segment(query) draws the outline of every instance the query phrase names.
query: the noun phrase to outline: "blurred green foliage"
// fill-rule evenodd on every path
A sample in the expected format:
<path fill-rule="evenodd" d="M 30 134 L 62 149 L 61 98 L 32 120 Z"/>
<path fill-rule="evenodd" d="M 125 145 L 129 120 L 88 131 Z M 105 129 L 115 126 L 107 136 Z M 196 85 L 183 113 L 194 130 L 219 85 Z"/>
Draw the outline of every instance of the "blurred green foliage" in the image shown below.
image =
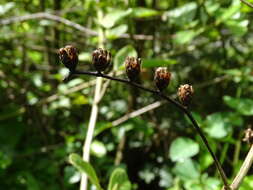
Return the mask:
<path fill-rule="evenodd" d="M 104 0 L 99 2 L 94 0 L 30 0 L 18 1 L 1 0 L 0 7 L 0 134 L 0 189 L 17 190 L 21 189 L 36 190 L 44 189 L 51 190 L 78 189 L 80 174 L 68 161 L 68 155 L 74 152 L 81 154 L 93 99 L 94 85 L 94 78 L 84 76 L 73 79 L 66 84 L 61 81 L 68 72 L 59 62 L 57 52 L 59 48 L 71 43 L 79 49 L 80 62 L 77 69 L 92 70 L 90 53 L 97 47 L 98 40 L 97 33 L 99 27 L 103 27 L 106 39 L 105 47 L 110 50 L 114 58 L 114 72 L 123 78 L 123 60 L 128 55 L 137 55 L 143 59 L 143 70 L 139 80 L 142 85 L 154 88 L 153 79 L 154 67 L 167 66 L 172 73 L 173 78 L 166 94 L 173 95 L 180 84 L 189 83 L 196 89 L 192 108 L 195 117 L 207 136 L 213 149 L 220 160 L 229 178 L 232 179 L 238 170 L 249 147 L 242 140 L 244 130 L 252 124 L 253 106 L 252 96 L 253 88 L 252 56 L 253 45 L 252 34 L 253 24 L 252 9 L 242 4 L 237 0 L 198 0 L 194 1 L 180 0 L 176 1 L 160 0 Z M 212 160 L 201 140 L 180 111 L 168 104 L 162 104 L 157 108 L 115 126 L 112 123 L 126 114 L 160 100 L 147 93 L 111 81 L 99 106 L 99 114 L 95 132 L 96 136 L 91 148 L 91 164 L 96 172 L 102 187 L 114 188 L 113 176 L 122 175 L 128 189 L 131 180 L 132 189 L 196 190 L 200 189 L 213 190 L 220 189 L 222 185 Z M 58 22 L 48 17 L 31 19 L 36 12 L 45 12 L 71 21 L 92 30 L 87 33 L 68 23 Z M 253 189 L 253 173 L 252 169 L 242 184 L 241 190 Z M 124 168 L 127 174 L 121 169 L 115 174 L 117 155 L 119 151 L 123 152 L 119 167 Z M 100 24 L 97 20 L 96 13 L 98 9 L 103 10 L 104 16 Z M 25 15 L 31 15 L 25 20 L 8 20 L 13 16 L 21 18 Z"/>

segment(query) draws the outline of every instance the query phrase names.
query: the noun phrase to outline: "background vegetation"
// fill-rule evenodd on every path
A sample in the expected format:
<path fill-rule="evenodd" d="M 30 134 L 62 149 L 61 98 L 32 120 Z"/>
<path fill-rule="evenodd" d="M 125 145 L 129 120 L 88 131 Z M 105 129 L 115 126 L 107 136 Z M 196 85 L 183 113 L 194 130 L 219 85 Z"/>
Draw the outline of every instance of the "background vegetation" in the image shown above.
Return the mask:
<path fill-rule="evenodd" d="M 253 108 L 252 91 L 253 74 L 252 69 L 253 61 L 252 9 L 241 4 L 239 0 L 199 0 L 195 1 L 181 0 L 176 1 L 158 0 L 106 0 L 99 2 L 92 0 L 29 0 L 17 1 L 1 0 L 0 9 L 0 144 L 0 188 L 8 190 L 26 189 L 31 190 L 72 190 L 79 188 L 80 173 L 66 161 L 69 154 L 74 152 L 81 155 L 93 100 L 95 80 L 91 77 L 77 77 L 66 83 L 61 82 L 68 70 L 59 61 L 57 53 L 58 49 L 68 44 L 75 45 L 79 51 L 79 69 L 92 70 L 90 53 L 98 46 L 97 28 L 102 27 L 106 37 L 105 46 L 113 55 L 113 69 L 115 74 L 125 78 L 122 65 L 126 55 L 137 55 L 143 59 L 143 69 L 139 82 L 154 89 L 153 72 L 157 66 L 167 66 L 172 73 L 173 78 L 166 93 L 173 96 L 180 84 L 189 83 L 194 86 L 195 94 L 192 109 L 228 176 L 231 180 L 238 170 L 249 148 L 247 144 L 242 142 L 244 131 L 252 122 Z M 99 104 L 99 112 L 95 132 L 95 137 L 91 147 L 91 163 L 94 167 L 102 184 L 106 186 L 113 168 L 118 165 L 126 169 L 134 189 L 157 189 L 177 190 L 220 189 L 222 185 L 211 158 L 199 137 L 179 110 L 149 94 L 114 82 L 109 82 L 102 100 Z M 252 169 L 245 179 L 241 189 L 246 190 L 253 189 L 253 173 Z M 122 121 L 117 119 L 145 107 L 145 113 Z M 99 23 L 96 16 L 99 8 L 105 16 Z M 155 106 L 148 111 L 148 105 Z M 34 14 L 39 12 L 47 14 Z"/>

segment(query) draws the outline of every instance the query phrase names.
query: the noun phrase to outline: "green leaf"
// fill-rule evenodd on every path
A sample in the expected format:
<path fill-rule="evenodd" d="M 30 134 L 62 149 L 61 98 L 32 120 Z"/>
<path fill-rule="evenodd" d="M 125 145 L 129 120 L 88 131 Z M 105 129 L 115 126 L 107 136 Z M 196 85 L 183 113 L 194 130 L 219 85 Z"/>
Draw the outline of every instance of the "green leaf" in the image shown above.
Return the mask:
<path fill-rule="evenodd" d="M 102 157 L 105 156 L 107 151 L 106 152 L 106 148 L 105 146 L 102 142 L 98 141 L 97 142 L 96 140 L 92 142 L 91 147 L 91 153 L 98 157 Z"/>
<path fill-rule="evenodd" d="M 195 142 L 192 140 L 188 138 L 182 137 L 178 137 L 180 138 L 175 139 L 172 143 L 170 147 L 169 154 L 170 159 L 173 161 L 181 161 L 185 159 L 189 158 L 198 154 L 199 150 L 199 145 Z"/>
<path fill-rule="evenodd" d="M 10 2 L 5 4 L 0 5 L 0 15 L 3 15 L 9 11 L 11 10 L 9 9 L 12 9 L 15 5 L 15 3 L 14 2 Z"/>
<path fill-rule="evenodd" d="M 175 38 L 172 40 L 177 44 L 185 44 L 191 42 L 192 40 L 198 33 L 193 30 L 184 30 L 186 31 L 181 31 L 177 32 Z"/>
<path fill-rule="evenodd" d="M 131 190 L 131 184 L 128 178 L 127 174 L 125 170 L 121 168 L 116 168 L 112 173 L 110 177 L 109 186 L 108 185 L 108 190 Z"/>
<path fill-rule="evenodd" d="M 143 59 L 142 62 L 142 67 L 146 68 L 155 67 L 166 66 L 174 64 L 177 64 L 178 63 L 177 60 L 173 59 Z"/>
<path fill-rule="evenodd" d="M 126 32 L 128 28 L 128 25 L 122 24 L 124 25 L 120 25 L 111 29 L 106 30 L 106 37 L 109 39 L 114 40 L 112 39 L 117 39 L 118 37 Z"/>
<path fill-rule="evenodd" d="M 228 96 L 224 96 L 223 99 L 226 104 L 230 107 L 234 109 L 241 114 L 244 115 L 248 116 L 253 115 L 253 101 L 252 99 L 242 98 L 235 98 Z"/>
<path fill-rule="evenodd" d="M 26 181 L 27 185 L 27 190 L 39 190 L 40 188 L 39 183 L 33 175 L 27 172 L 25 172 Z"/>
<path fill-rule="evenodd" d="M 153 9 L 146 8 L 142 7 L 138 7 L 136 8 L 132 8 L 132 13 L 133 17 L 138 18 L 144 18 L 156 16 L 160 14 L 160 12 Z"/>
<path fill-rule="evenodd" d="M 92 58 L 91 57 L 91 53 L 89 52 L 83 52 L 81 53 L 80 53 L 78 57 L 80 62 L 81 61 L 91 62 Z"/>
<path fill-rule="evenodd" d="M 219 24 L 223 22 L 227 22 L 227 20 L 231 18 L 231 17 L 239 12 L 240 12 L 240 8 L 241 6 L 240 1 L 234 0 L 231 6 L 228 8 L 222 10 L 222 14 L 220 15 L 219 16 L 216 21 L 216 24 Z"/>
<path fill-rule="evenodd" d="M 126 10 L 113 10 L 109 13 L 105 15 L 105 17 L 101 20 L 100 24 L 104 27 L 106 28 L 110 28 L 114 26 L 118 21 L 127 16 L 131 14 L 132 10 L 130 9 Z"/>
<path fill-rule="evenodd" d="M 124 61 L 127 56 L 132 56 L 137 57 L 137 53 L 135 49 L 130 45 L 128 45 L 124 47 L 119 50 L 115 56 L 114 61 L 114 70 L 118 70 L 121 65 L 123 65 Z"/>
<path fill-rule="evenodd" d="M 184 180 L 195 179 L 199 178 L 200 175 L 199 168 L 195 162 L 190 159 L 187 159 L 181 162 L 177 162 L 176 166 L 173 168 L 173 172 L 179 177 Z"/>
<path fill-rule="evenodd" d="M 226 127 L 224 119 L 220 113 L 215 113 L 208 116 L 206 122 L 207 128 L 205 128 L 205 130 L 208 134 L 210 136 L 214 138 L 221 138 L 225 137 L 228 133 L 228 130 L 227 132 Z"/>
<path fill-rule="evenodd" d="M 231 19 L 229 20 L 225 23 L 226 25 L 229 29 L 233 35 L 241 36 L 247 33 L 248 29 L 248 27 L 247 27 L 249 23 L 249 21 L 247 20 L 240 21 L 232 20 Z"/>
<path fill-rule="evenodd" d="M 100 186 L 98 178 L 94 169 L 89 163 L 83 160 L 82 159 L 79 155 L 73 153 L 73 154 L 70 155 L 69 158 L 70 163 L 75 167 L 81 172 L 86 174 L 90 180 L 92 184 L 94 184 L 98 190 L 102 190 L 101 186 Z"/>
<path fill-rule="evenodd" d="M 164 12 L 163 18 L 168 18 L 168 19 L 170 22 L 179 26 L 183 26 L 191 24 L 196 14 L 197 8 L 198 7 L 196 2 L 189 2 L 191 3 L 187 3 L 182 6 L 166 12 L 165 14 Z"/>

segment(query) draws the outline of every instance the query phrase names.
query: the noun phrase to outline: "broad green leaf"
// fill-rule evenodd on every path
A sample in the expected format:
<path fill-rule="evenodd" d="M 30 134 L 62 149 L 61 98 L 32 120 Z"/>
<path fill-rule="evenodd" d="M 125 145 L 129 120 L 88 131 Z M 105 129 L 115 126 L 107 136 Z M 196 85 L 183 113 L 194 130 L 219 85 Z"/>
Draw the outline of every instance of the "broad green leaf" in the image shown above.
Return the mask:
<path fill-rule="evenodd" d="M 166 167 L 164 167 L 160 169 L 159 172 L 160 179 L 159 182 L 159 186 L 162 187 L 167 188 L 171 186 L 172 186 L 173 182 L 173 177 L 171 173 L 170 174 L 171 169 Z"/>
<path fill-rule="evenodd" d="M 89 163 L 83 160 L 82 159 L 80 156 L 74 153 L 70 155 L 69 158 L 70 163 L 75 167 L 81 172 L 86 174 L 90 180 L 92 184 L 94 184 L 98 190 L 102 190 L 101 186 L 100 186 L 98 178 L 94 169 Z"/>
<path fill-rule="evenodd" d="M 175 38 L 172 40 L 177 44 L 185 44 L 191 42 L 193 38 L 197 35 L 199 34 L 196 31 L 192 30 L 184 30 L 186 31 L 181 31 L 177 32 Z"/>
<path fill-rule="evenodd" d="M 208 0 L 203 3 L 205 3 L 205 7 L 208 13 L 211 15 L 220 8 L 220 4 L 217 2 L 217 3 L 211 0 Z"/>
<path fill-rule="evenodd" d="M 106 30 L 106 36 L 107 38 L 112 40 L 113 39 L 117 39 L 118 37 L 126 32 L 128 28 L 128 25 L 127 25 L 123 24 L 125 25 L 120 25 L 116 27 Z"/>
<path fill-rule="evenodd" d="M 121 65 L 123 65 L 124 62 L 126 57 L 128 56 L 132 56 L 137 57 L 137 53 L 135 49 L 130 45 L 128 45 L 124 47 L 119 50 L 115 56 L 114 61 L 114 70 L 118 70 L 119 69 Z"/>
<path fill-rule="evenodd" d="M 205 129 L 209 136 L 216 138 L 221 138 L 225 137 L 228 133 L 228 131 L 226 129 L 227 126 L 224 120 L 224 119 L 220 113 L 215 113 L 208 116 L 206 122 L 205 122 L 207 126 Z"/>
<path fill-rule="evenodd" d="M 200 167 L 201 171 L 204 171 L 206 169 L 214 162 L 212 157 L 209 153 L 205 152 L 205 153 L 201 155 L 199 159 Z"/>
<path fill-rule="evenodd" d="M 148 68 L 153 67 L 168 66 L 173 64 L 177 64 L 178 63 L 177 60 L 171 59 L 155 59 L 152 58 L 148 59 L 142 59 L 142 67 Z"/>
<path fill-rule="evenodd" d="M 209 190 L 214 189 L 218 189 L 220 184 L 221 183 L 219 179 L 212 177 L 207 177 L 209 178 L 205 179 L 205 186 L 209 188 L 207 189 L 211 189 Z"/>
<path fill-rule="evenodd" d="M 131 190 L 131 184 L 128 178 L 127 174 L 125 170 L 121 168 L 116 168 L 112 173 L 110 177 L 109 186 L 108 185 L 108 190 Z"/>
<path fill-rule="evenodd" d="M 217 24 L 221 24 L 219 23 L 225 22 L 229 19 L 233 17 L 232 16 L 238 13 L 239 11 L 240 13 L 240 8 L 241 6 L 240 1 L 236 0 L 233 0 L 233 1 L 232 5 L 228 8 L 222 10 L 222 14 L 217 18 L 216 23 Z"/>
<path fill-rule="evenodd" d="M 179 177 L 184 180 L 195 179 L 199 178 L 200 175 L 199 168 L 196 163 L 192 160 L 190 159 L 186 159 L 186 160 L 179 162 L 178 161 L 176 165 L 173 169 L 173 172 Z"/>
<path fill-rule="evenodd" d="M 40 188 L 38 180 L 36 180 L 36 179 L 31 173 L 25 172 L 26 181 L 27 185 L 27 190 L 39 190 Z"/>
<path fill-rule="evenodd" d="M 208 115 L 206 121 L 203 123 L 206 125 L 205 132 L 206 132 L 210 135 L 209 136 L 216 138 L 222 138 L 228 135 L 228 134 L 233 128 L 233 126 L 240 126 L 243 124 L 243 120 L 241 116 L 237 113 L 225 112 L 219 112 L 215 113 Z"/>
<path fill-rule="evenodd" d="M 164 12 L 163 18 L 167 19 L 172 23 L 181 26 L 189 25 L 193 20 L 196 14 L 197 8 L 197 3 L 195 2 L 189 2 L 191 3 L 187 3 L 180 7 L 166 12 L 165 14 Z"/>
<path fill-rule="evenodd" d="M 92 142 L 91 147 L 91 153 L 98 157 L 102 157 L 105 156 L 107 151 L 106 152 L 106 148 L 105 146 L 102 142 L 98 141 L 97 142 L 96 140 Z"/>
<path fill-rule="evenodd" d="M 135 7 L 137 8 L 132 8 L 132 13 L 133 17 L 138 18 L 144 18 L 156 16 L 160 14 L 160 12 L 153 9 L 146 8 L 142 7 Z"/>
<path fill-rule="evenodd" d="M 249 21 L 247 20 L 239 21 L 233 20 L 229 20 L 225 23 L 226 25 L 233 35 L 241 36 L 247 33 L 248 29 L 248 27 L 247 27 L 249 23 Z"/>
<path fill-rule="evenodd" d="M 80 62 L 81 61 L 91 62 L 92 58 L 91 57 L 91 53 L 89 52 L 83 52 L 81 53 L 80 53 L 78 57 Z"/>
<path fill-rule="evenodd" d="M 89 102 L 88 98 L 86 96 L 82 95 L 77 95 L 72 102 L 74 103 L 72 104 L 81 105 L 88 104 Z"/>
<path fill-rule="evenodd" d="M 105 16 L 101 21 L 100 23 L 103 27 L 107 28 L 111 28 L 112 27 L 121 19 L 131 14 L 132 10 L 130 9 L 126 10 L 114 10 L 107 14 Z"/>
<path fill-rule="evenodd" d="M 185 159 L 189 158 L 198 154 L 199 150 L 199 145 L 195 142 L 192 140 L 188 138 L 182 137 L 178 137 L 180 138 L 175 139 L 172 143 L 170 147 L 169 154 L 170 159 L 173 161 L 181 161 Z"/>
<path fill-rule="evenodd" d="M 15 6 L 15 3 L 14 2 L 10 2 L 2 5 L 0 5 L 0 15 L 3 15 Z"/>
<path fill-rule="evenodd" d="M 228 96 L 224 96 L 223 99 L 226 104 L 230 107 L 234 109 L 241 114 L 244 115 L 248 116 L 253 115 L 253 101 L 252 99 L 242 98 L 235 98 Z"/>

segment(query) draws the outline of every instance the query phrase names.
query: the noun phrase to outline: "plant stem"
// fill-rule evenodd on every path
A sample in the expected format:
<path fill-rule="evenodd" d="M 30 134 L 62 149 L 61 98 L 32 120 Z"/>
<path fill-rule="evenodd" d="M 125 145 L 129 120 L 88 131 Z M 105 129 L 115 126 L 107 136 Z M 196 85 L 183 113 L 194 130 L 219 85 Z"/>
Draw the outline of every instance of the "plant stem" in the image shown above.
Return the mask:
<path fill-rule="evenodd" d="M 96 81 L 95 91 L 90 118 L 89 122 L 88 129 L 85 141 L 83 148 L 83 160 L 87 161 L 88 162 L 89 161 L 90 153 L 90 149 L 94 132 L 95 127 L 97 119 L 98 111 L 98 104 L 102 97 L 101 92 L 102 87 L 103 79 L 102 77 L 98 77 Z M 88 180 L 87 175 L 84 173 L 82 173 L 80 186 L 80 190 L 87 190 Z M 104 40 L 104 36 L 103 29 L 100 27 L 99 26 L 98 33 L 98 46 L 101 48 L 103 48 Z M 99 22 L 103 17 L 103 14 L 101 10 L 99 9 L 97 13 L 97 16 Z"/>
<path fill-rule="evenodd" d="M 253 4 L 252 4 L 245 0 L 241 0 L 241 2 L 252 8 L 253 8 Z"/>
<path fill-rule="evenodd" d="M 80 75 L 89 75 L 98 77 L 102 77 L 108 79 L 124 83 L 128 85 L 130 85 L 140 89 L 151 93 L 155 95 L 159 96 L 164 99 L 171 103 L 181 110 L 184 114 L 186 114 L 188 118 L 189 118 L 195 129 L 199 134 L 202 140 L 207 148 L 213 159 L 221 177 L 224 185 L 226 189 L 230 189 L 229 185 L 227 181 L 227 178 L 223 169 L 221 166 L 221 165 L 217 158 L 213 152 L 203 132 L 199 126 L 189 110 L 185 107 L 176 101 L 165 95 L 159 91 L 151 89 L 144 87 L 139 84 L 132 82 L 128 80 L 117 78 L 111 76 L 105 75 L 101 73 L 96 72 L 84 71 L 75 71 L 69 75 L 73 75 L 71 74 Z"/>
<path fill-rule="evenodd" d="M 90 148 L 93 136 L 94 130 L 96 123 L 98 112 L 98 105 L 100 97 L 100 93 L 102 84 L 102 78 L 98 77 L 96 81 L 95 91 L 94 100 L 92 106 L 92 108 L 90 118 L 87 132 L 85 142 L 83 148 L 83 160 L 87 161 L 87 162 L 89 161 L 90 153 Z M 81 183 L 80 186 L 80 190 L 86 190 L 87 188 L 87 184 L 88 180 L 87 179 L 87 175 L 84 173 L 82 173 Z"/>
<path fill-rule="evenodd" d="M 231 185 L 232 190 L 237 190 L 242 182 L 247 173 L 251 167 L 253 162 L 253 145 L 251 145 L 250 149 L 240 169 L 237 175 L 234 179 Z"/>

